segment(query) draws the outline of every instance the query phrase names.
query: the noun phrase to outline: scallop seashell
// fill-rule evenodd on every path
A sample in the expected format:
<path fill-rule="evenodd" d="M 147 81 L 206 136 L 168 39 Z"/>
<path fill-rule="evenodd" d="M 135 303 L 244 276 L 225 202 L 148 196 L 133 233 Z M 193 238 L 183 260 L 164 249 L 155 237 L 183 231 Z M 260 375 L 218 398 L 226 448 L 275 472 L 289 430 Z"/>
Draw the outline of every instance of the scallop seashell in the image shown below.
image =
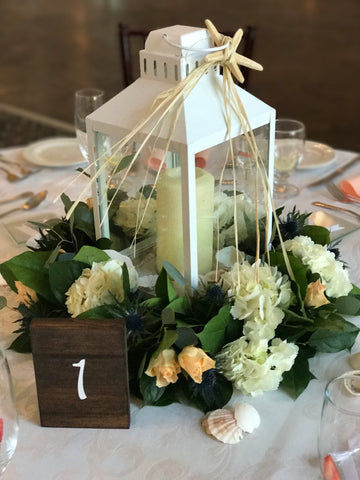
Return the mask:
<path fill-rule="evenodd" d="M 252 405 L 244 403 L 240 403 L 235 406 L 234 411 L 234 416 L 236 420 L 238 425 L 244 432 L 248 433 L 252 433 L 255 429 L 259 427 L 260 423 L 260 417 L 257 411 Z"/>
<path fill-rule="evenodd" d="M 356 370 L 360 370 L 360 352 L 353 354 L 348 357 L 348 362 L 353 369 Z"/>
<path fill-rule="evenodd" d="M 232 444 L 238 443 L 242 437 L 242 431 L 237 424 L 237 422 L 232 412 L 226 409 L 218 409 L 209 413 L 202 422 L 202 426 L 204 430 L 207 434 L 212 436 L 223 443 Z"/>

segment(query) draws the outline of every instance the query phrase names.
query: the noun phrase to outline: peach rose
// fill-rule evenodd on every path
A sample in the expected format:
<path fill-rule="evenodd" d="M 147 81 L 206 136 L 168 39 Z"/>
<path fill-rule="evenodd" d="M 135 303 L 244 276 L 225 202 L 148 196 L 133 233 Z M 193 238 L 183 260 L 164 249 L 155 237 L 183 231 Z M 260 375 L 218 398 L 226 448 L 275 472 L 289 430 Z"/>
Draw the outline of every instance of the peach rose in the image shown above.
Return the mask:
<path fill-rule="evenodd" d="M 324 293 L 327 287 L 321 283 L 320 278 L 316 282 L 312 282 L 307 285 L 306 294 L 304 301 L 305 306 L 317 308 L 318 307 L 330 303 L 328 299 L 326 298 Z"/>
<path fill-rule="evenodd" d="M 178 360 L 180 365 L 190 376 L 196 383 L 202 383 L 202 374 L 203 372 L 215 367 L 215 361 L 208 356 L 202 349 L 192 346 L 186 346 L 178 356 Z"/>
<path fill-rule="evenodd" d="M 33 303 L 37 303 L 38 299 L 36 292 L 32 289 L 23 284 L 21 281 L 15 281 L 15 286 L 17 290 L 17 301 L 24 304 L 28 307 Z"/>
<path fill-rule="evenodd" d="M 175 383 L 178 378 L 178 374 L 181 370 L 178 362 L 176 358 L 176 352 L 172 349 L 165 349 L 155 358 L 153 357 L 151 358 L 147 369 L 145 372 L 145 374 L 151 377 L 156 376 L 156 386 L 160 388 L 166 386 L 171 383 Z"/>

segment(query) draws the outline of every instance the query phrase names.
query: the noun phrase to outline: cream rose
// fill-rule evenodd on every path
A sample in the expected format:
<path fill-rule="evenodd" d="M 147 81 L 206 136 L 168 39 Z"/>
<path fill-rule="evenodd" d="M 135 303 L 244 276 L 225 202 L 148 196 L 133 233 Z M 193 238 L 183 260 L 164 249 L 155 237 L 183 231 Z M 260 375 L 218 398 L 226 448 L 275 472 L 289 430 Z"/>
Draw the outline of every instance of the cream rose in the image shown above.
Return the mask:
<path fill-rule="evenodd" d="M 171 383 L 176 383 L 178 378 L 178 374 L 181 370 L 180 366 L 176 358 L 176 352 L 172 349 L 165 349 L 155 358 L 153 357 L 151 358 L 147 369 L 145 372 L 145 374 L 151 377 L 156 377 L 156 386 L 160 388 L 165 387 Z"/>
<path fill-rule="evenodd" d="M 330 302 L 325 295 L 326 286 L 321 283 L 320 278 L 316 282 L 312 282 L 307 285 L 306 294 L 304 301 L 306 307 L 312 307 L 316 308 L 326 304 L 329 304 Z"/>
<path fill-rule="evenodd" d="M 178 356 L 178 360 L 180 365 L 190 376 L 196 383 L 202 383 L 202 374 L 203 372 L 215 367 L 215 361 L 208 356 L 201 348 L 197 348 L 193 346 L 186 346 Z"/>

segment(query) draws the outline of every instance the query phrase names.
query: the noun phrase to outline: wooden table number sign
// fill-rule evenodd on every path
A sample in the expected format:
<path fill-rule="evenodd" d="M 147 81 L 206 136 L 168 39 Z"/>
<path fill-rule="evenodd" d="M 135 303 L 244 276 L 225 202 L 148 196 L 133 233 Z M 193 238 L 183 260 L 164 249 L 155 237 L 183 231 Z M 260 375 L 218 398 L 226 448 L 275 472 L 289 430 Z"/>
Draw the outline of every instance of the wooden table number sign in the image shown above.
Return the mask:
<path fill-rule="evenodd" d="M 54 427 L 129 428 L 130 421 L 125 324 L 122 319 L 89 319 L 83 320 L 68 318 L 60 319 L 54 318 L 46 319 L 42 318 L 32 320 L 30 329 L 41 425 Z"/>

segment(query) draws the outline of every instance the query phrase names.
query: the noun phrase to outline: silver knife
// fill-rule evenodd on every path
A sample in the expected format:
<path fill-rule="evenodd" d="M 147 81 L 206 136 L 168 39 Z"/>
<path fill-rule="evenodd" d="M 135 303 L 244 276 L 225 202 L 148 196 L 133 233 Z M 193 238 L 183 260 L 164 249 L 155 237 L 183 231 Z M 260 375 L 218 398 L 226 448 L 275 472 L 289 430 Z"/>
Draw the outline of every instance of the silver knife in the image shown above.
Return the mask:
<path fill-rule="evenodd" d="M 360 155 L 355 156 L 350 162 L 345 165 L 341 167 L 340 167 L 330 174 L 326 176 L 307 185 L 307 188 L 309 188 L 317 186 L 328 182 L 345 171 L 358 161 L 360 160 Z"/>

